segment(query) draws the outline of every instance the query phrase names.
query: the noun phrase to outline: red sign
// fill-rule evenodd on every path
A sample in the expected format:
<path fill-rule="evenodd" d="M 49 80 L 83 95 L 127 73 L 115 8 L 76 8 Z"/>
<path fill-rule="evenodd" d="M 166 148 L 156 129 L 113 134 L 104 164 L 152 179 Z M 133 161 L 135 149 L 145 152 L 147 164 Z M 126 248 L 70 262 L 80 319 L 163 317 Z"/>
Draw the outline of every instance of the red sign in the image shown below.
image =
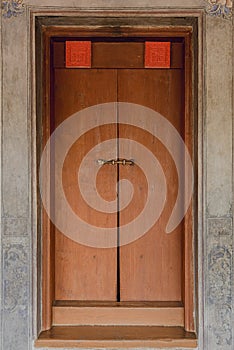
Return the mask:
<path fill-rule="evenodd" d="M 66 41 L 66 67 L 69 68 L 90 68 L 91 66 L 91 42 L 89 41 Z"/>
<path fill-rule="evenodd" d="M 145 68 L 170 68 L 170 53 L 171 43 L 169 42 L 145 42 Z"/>

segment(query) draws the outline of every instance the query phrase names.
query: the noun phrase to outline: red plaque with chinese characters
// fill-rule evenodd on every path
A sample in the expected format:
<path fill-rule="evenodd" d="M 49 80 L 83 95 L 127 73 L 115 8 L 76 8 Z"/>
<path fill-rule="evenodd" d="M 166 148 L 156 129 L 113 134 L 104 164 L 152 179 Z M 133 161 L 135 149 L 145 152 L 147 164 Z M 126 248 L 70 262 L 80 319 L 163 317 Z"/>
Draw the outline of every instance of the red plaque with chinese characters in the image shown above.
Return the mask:
<path fill-rule="evenodd" d="M 170 68 L 170 59 L 171 43 L 169 42 L 145 42 L 145 68 Z"/>
<path fill-rule="evenodd" d="M 91 66 L 91 42 L 89 41 L 66 41 L 66 67 L 69 68 L 90 68 Z"/>

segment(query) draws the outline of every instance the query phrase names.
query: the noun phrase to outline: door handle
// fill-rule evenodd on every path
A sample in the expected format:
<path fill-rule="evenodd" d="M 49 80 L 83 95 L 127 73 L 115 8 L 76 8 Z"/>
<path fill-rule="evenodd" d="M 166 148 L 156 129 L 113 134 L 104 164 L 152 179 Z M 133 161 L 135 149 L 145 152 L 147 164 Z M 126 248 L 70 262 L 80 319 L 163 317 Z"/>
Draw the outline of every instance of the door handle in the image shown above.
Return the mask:
<path fill-rule="evenodd" d="M 134 161 L 132 160 L 120 159 L 116 159 L 108 160 L 98 159 L 97 162 L 100 165 L 106 165 L 104 164 L 115 165 L 119 164 L 122 165 L 130 165 L 130 166 L 134 165 Z"/>

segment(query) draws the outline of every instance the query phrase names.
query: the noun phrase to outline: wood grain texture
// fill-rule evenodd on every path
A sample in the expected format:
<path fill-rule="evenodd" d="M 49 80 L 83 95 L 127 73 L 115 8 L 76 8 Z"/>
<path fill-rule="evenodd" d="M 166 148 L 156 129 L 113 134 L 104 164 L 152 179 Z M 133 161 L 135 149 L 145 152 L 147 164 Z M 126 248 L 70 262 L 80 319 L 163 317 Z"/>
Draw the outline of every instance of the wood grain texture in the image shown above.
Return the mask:
<path fill-rule="evenodd" d="M 85 246 L 71 240 L 56 229 L 55 234 L 55 300 L 116 300 L 116 262 L 116 249 L 94 248 Z M 55 128 L 74 113 L 89 106 L 97 104 L 116 100 L 116 71 L 112 70 L 62 69 L 56 69 L 54 83 L 54 104 Z M 110 214 L 98 212 L 86 204 L 78 188 L 77 173 L 82 160 L 89 150 L 97 144 L 110 138 L 116 138 L 116 126 L 112 124 L 104 127 L 98 127 L 83 135 L 73 145 L 69 151 L 65 160 L 63 170 L 63 185 L 65 194 L 72 209 L 81 219 L 96 227 L 116 227 L 117 219 L 117 213 Z M 116 167 L 106 166 L 101 168 L 97 183 L 97 188 L 107 200 L 113 200 L 116 195 L 115 185 L 117 176 Z M 84 178 L 86 189 L 90 186 L 89 178 Z M 62 215 L 61 210 L 58 206 L 55 208 L 57 215 Z M 113 149 L 113 159 L 117 152 L 117 149 Z M 100 153 L 98 158 L 102 158 Z"/>
<path fill-rule="evenodd" d="M 54 258 L 54 228 L 44 208 L 41 208 L 41 213 L 40 213 L 42 221 L 42 265 L 42 329 L 46 330 L 51 327 L 52 319 L 52 311 L 51 306 L 54 299 L 54 275 L 55 271 Z M 41 107 L 42 119 L 42 140 L 40 140 L 42 144 L 39 149 L 44 148 L 50 136 L 51 123 L 50 116 L 51 106 L 50 102 L 51 98 L 51 90 L 50 85 L 51 77 L 50 62 L 51 58 L 50 41 L 47 36 L 43 35 L 43 47 L 42 60 L 44 60 L 44 64 L 42 67 L 42 75 L 41 88 L 43 92 L 43 102 Z M 45 185 L 45 189 L 48 202 L 50 201 L 50 180 Z M 50 170 L 50 159 L 47 159 L 47 166 Z M 44 170 L 47 174 L 47 169 Z"/>
<path fill-rule="evenodd" d="M 192 52 L 192 41 L 191 34 L 188 34 L 185 38 L 185 119 L 184 140 L 190 154 L 194 166 L 195 188 L 194 194 L 191 203 L 185 216 L 184 223 L 184 267 L 183 271 L 184 271 L 183 279 L 184 283 L 183 287 L 184 291 L 185 321 L 185 329 L 188 331 L 195 331 L 195 319 L 192 310 L 195 310 L 195 271 L 194 264 L 195 248 L 196 216 L 196 209 L 197 193 L 196 189 L 197 185 L 196 172 L 196 164 L 195 160 L 198 155 L 194 153 L 196 138 L 196 129 L 195 124 L 196 112 L 192 103 L 193 95 L 195 87 L 192 81 L 193 60 L 194 58 Z M 189 189 L 185 188 L 185 192 Z"/>
<path fill-rule="evenodd" d="M 84 326 L 62 327 L 57 327 L 53 327 L 48 331 L 42 332 L 35 344 L 36 347 L 72 347 L 95 348 L 140 348 L 144 347 L 163 348 L 180 347 L 193 348 L 197 348 L 197 343 L 196 334 L 185 332 L 182 327 L 166 327 L 132 326 L 128 327 L 124 326 Z"/>
<path fill-rule="evenodd" d="M 149 307 L 145 306 L 139 307 L 111 307 L 106 306 L 98 307 L 91 306 L 91 307 L 53 306 L 53 325 L 57 326 L 60 325 L 109 325 L 128 326 L 132 325 L 153 326 L 184 326 L 184 307 Z"/>
<path fill-rule="evenodd" d="M 127 125 L 121 125 L 121 117 L 120 115 L 119 137 L 137 141 L 145 146 L 160 162 L 167 181 L 167 197 L 163 211 L 159 219 L 152 228 L 142 237 L 136 241 L 120 248 L 120 300 L 137 300 L 180 301 L 182 297 L 182 249 L 183 227 L 181 223 L 171 234 L 165 234 L 165 228 L 176 200 L 178 187 L 177 171 L 173 160 L 163 144 L 151 134 L 144 130 L 144 119 L 141 129 Z M 183 74 L 178 70 L 162 70 L 121 70 L 118 75 L 118 81 L 119 101 L 136 103 L 153 109 L 169 120 L 179 132 L 183 135 L 184 114 L 183 109 Z M 139 181 L 135 185 L 138 195 L 132 207 L 129 216 L 137 216 L 140 207 L 147 197 L 147 184 Z M 120 178 L 141 179 L 141 169 L 135 167 L 120 167 Z M 120 236 L 121 234 L 121 225 L 126 224 L 127 215 L 126 210 L 120 212 Z M 154 183 L 157 189 L 157 178 Z M 134 125 L 134 115 L 131 121 Z M 158 126 L 152 125 L 152 130 Z M 131 142 L 129 146 L 131 151 Z"/>
<path fill-rule="evenodd" d="M 98 42 L 93 44 L 93 58 L 92 63 L 93 67 L 106 68 L 127 68 L 125 67 L 134 68 L 138 68 L 143 66 L 144 48 L 144 43 L 139 43 L 119 42 L 113 43 Z"/>

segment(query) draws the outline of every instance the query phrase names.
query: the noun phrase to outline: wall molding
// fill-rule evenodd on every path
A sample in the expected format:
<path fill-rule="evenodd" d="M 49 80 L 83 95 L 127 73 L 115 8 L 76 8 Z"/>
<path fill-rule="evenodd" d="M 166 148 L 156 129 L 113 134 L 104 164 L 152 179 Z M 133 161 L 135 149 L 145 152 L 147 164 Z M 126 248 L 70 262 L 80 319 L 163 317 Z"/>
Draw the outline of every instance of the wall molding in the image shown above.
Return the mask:
<path fill-rule="evenodd" d="M 204 8 L 205 12 L 209 15 L 215 17 L 220 17 L 226 19 L 232 19 L 233 0 L 205 0 L 207 4 L 206 8 Z M 4 18 L 8 18 L 16 17 L 24 13 L 25 7 L 24 0 L 2 0 L 2 13 Z M 162 10 L 162 7 L 160 6 L 159 10 Z M 193 10 L 193 8 L 190 9 Z"/>

